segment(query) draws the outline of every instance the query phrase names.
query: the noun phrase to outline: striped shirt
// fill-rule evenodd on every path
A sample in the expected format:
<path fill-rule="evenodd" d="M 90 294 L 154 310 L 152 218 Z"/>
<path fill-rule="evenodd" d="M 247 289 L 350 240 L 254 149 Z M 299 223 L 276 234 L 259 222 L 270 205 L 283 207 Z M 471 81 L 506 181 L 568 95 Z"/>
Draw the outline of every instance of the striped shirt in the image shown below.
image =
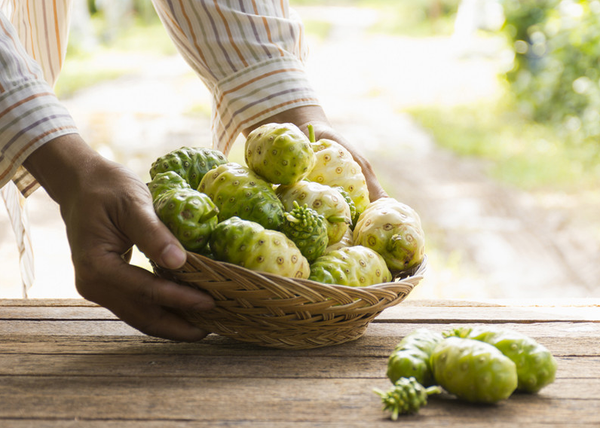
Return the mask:
<path fill-rule="evenodd" d="M 303 65 L 308 53 L 301 22 L 286 0 L 152 0 L 159 17 L 179 52 L 211 92 L 213 105 L 212 122 L 213 147 L 227 154 L 241 130 L 283 111 L 300 106 L 319 104 L 307 77 Z M 52 88 L 58 77 L 65 58 L 72 0 L 0 0 L 0 188 L 12 178 L 23 194 L 28 195 L 35 189 L 36 183 L 20 165 L 28 155 L 45 143 L 61 135 L 78 132 L 73 119 L 53 94 Z"/>

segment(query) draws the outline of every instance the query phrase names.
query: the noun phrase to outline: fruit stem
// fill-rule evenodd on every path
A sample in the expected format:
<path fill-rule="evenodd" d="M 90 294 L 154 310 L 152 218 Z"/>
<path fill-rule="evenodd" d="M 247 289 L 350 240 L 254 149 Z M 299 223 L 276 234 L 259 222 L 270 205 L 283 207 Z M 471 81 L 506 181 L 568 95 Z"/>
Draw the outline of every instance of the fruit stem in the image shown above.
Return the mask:
<path fill-rule="evenodd" d="M 313 124 L 309 124 L 308 126 L 309 136 L 309 140 L 312 144 L 313 143 L 315 142 L 315 136 L 314 129 L 312 125 Z"/>

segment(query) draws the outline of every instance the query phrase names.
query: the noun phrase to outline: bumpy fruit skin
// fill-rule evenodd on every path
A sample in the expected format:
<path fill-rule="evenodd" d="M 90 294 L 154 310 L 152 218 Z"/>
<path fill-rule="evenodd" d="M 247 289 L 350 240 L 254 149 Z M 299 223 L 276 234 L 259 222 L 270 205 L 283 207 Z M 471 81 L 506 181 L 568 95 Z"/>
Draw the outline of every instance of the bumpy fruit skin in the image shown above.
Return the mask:
<path fill-rule="evenodd" d="M 354 245 L 353 240 L 353 231 L 349 228 L 348 228 L 341 240 L 336 243 L 327 246 L 324 252 L 324 254 L 332 251 L 347 247 L 350 247 Z"/>
<path fill-rule="evenodd" d="M 371 248 L 381 254 L 392 271 L 403 271 L 419 265 L 424 260 L 424 234 L 418 214 L 410 207 L 392 198 L 381 198 L 369 204 L 366 210 L 361 214 L 354 230 L 354 241 L 356 245 L 361 245 Z"/>
<path fill-rule="evenodd" d="M 351 217 L 351 223 L 349 226 L 350 229 L 353 230 L 356 223 L 360 214 L 356 208 L 356 206 L 350 195 L 343 187 L 339 186 L 333 187 L 338 190 L 348 204 L 350 209 Z"/>
<path fill-rule="evenodd" d="M 228 162 L 226 156 L 221 152 L 214 149 L 199 147 L 181 147 L 180 149 L 174 150 L 160 157 L 151 165 L 150 173 L 151 179 L 157 174 L 162 172 L 171 171 L 175 172 L 185 179 L 189 184 L 191 188 L 196 189 L 204 175 L 214 167 Z"/>
<path fill-rule="evenodd" d="M 150 191 L 152 196 L 152 200 L 155 200 L 161 194 L 169 190 L 180 189 L 189 189 L 191 188 L 187 182 L 178 174 L 172 171 L 168 171 L 163 173 L 157 173 L 151 181 L 147 185 Z"/>
<path fill-rule="evenodd" d="M 372 285 L 391 281 L 392 276 L 381 256 L 370 249 L 360 246 L 352 246 L 343 248 L 324 254 L 312 263 L 310 269 L 310 275 L 309 279 L 326 284 L 335 284 L 356 287 L 364 287 Z"/>
<path fill-rule="evenodd" d="M 351 223 L 350 208 L 339 191 L 331 187 L 314 182 L 306 181 L 301 181 L 291 185 L 280 185 L 275 192 L 281 201 L 286 211 L 292 210 L 294 206 L 294 201 L 301 205 L 305 204 L 319 213 L 325 218 L 328 232 L 328 238 L 329 246 L 341 240 Z"/>
<path fill-rule="evenodd" d="M 289 240 L 282 232 L 266 229 L 257 223 L 235 217 L 231 217 L 217 225 L 210 238 L 210 248 L 216 260 L 232 263 L 253 270 L 271 273 L 292 278 L 307 278 L 310 271 L 308 262 L 291 240 Z"/>
<path fill-rule="evenodd" d="M 340 144 L 334 141 L 326 139 L 322 139 L 316 142 L 312 142 L 311 146 L 315 153 L 316 159 L 315 164 L 307 178 L 308 180 L 331 186 L 341 186 L 348 192 L 354 203 L 359 214 L 363 212 L 370 203 L 369 193 L 365 177 L 360 166 L 354 159 L 350 152 Z"/>
<path fill-rule="evenodd" d="M 301 252 L 307 259 L 311 263 L 322 255 L 327 246 L 328 241 L 327 234 L 327 228 L 323 216 L 319 214 L 314 210 L 305 205 L 301 207 L 294 200 L 294 209 L 284 214 L 284 220 L 280 229 L 288 238 L 294 242 Z"/>
<path fill-rule="evenodd" d="M 394 383 L 399 379 L 405 377 L 413 377 L 422 385 L 427 387 L 435 384 L 432 370 L 430 360 L 431 355 L 434 349 L 444 338 L 441 333 L 434 332 L 424 328 L 418 329 L 406 336 L 397 344 L 393 352 L 388 359 L 387 376 Z"/>
<path fill-rule="evenodd" d="M 518 383 L 516 365 L 493 346 L 480 341 L 455 337 L 449 337 L 441 341 L 434 349 L 431 356 L 431 364 L 435 381 L 447 391 L 464 400 L 474 403 L 486 403 L 491 404 L 509 398 L 516 388 Z"/>
<path fill-rule="evenodd" d="M 422 385 L 413 377 L 401 377 L 394 385 L 391 389 L 385 392 L 374 388 L 374 392 L 381 397 L 384 405 L 383 410 L 392 411 L 391 419 L 396 421 L 400 414 L 410 414 L 417 413 L 421 408 L 427 404 L 427 397 L 432 394 L 437 394 L 441 393 L 441 388 L 434 386 L 426 388 Z"/>
<path fill-rule="evenodd" d="M 305 178 L 312 169 L 315 163 L 315 155 L 312 149 L 308 138 L 296 125 L 289 123 L 282 124 L 270 123 L 258 127 L 249 134 L 245 143 L 245 161 L 249 168 L 269 182 L 276 184 L 292 184 Z"/>
<path fill-rule="evenodd" d="M 228 163 L 219 166 L 207 173 L 198 186 L 198 190 L 207 194 L 219 209 L 219 221 L 223 221 L 229 218 L 236 216 L 242 219 L 253 221 L 268 229 L 278 230 L 283 221 L 284 207 L 270 184 L 246 167 L 235 163 Z"/>
<path fill-rule="evenodd" d="M 162 221 L 187 250 L 199 253 L 206 249 L 211 233 L 216 228 L 218 210 L 208 196 L 193 189 L 174 189 L 162 193 L 153 203 L 155 211 Z"/>
<path fill-rule="evenodd" d="M 518 382 L 517 389 L 524 392 L 535 393 L 554 381 L 557 367 L 557 362 L 548 349 L 531 338 L 518 332 L 507 329 L 484 327 L 476 327 L 472 328 L 464 328 L 455 330 L 450 334 L 460 337 L 472 339 L 484 342 L 494 346 L 515 363 L 517 368 Z"/>

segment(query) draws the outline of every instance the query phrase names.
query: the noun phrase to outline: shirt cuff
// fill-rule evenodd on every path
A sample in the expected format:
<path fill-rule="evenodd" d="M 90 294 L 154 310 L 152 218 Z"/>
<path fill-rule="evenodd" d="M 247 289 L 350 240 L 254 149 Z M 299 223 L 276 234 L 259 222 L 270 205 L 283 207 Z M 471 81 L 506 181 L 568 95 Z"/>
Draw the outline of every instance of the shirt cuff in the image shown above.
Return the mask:
<path fill-rule="evenodd" d="M 308 80 L 303 63 L 294 56 L 276 58 L 248 67 L 218 82 L 213 93 L 213 119 L 212 123 L 213 141 L 213 147 L 227 154 L 241 131 L 276 114 L 301 106 L 312 105 L 320 105 L 316 94 Z"/>
<path fill-rule="evenodd" d="M 26 158 L 35 150 L 47 142 L 60 136 L 78 132 L 73 119 L 65 107 L 60 104 L 47 82 L 30 80 L 11 88 L 0 94 L 0 187 L 4 186 L 9 180 L 14 179 L 21 193 L 28 197 L 39 185 L 33 178 L 21 165 Z"/>

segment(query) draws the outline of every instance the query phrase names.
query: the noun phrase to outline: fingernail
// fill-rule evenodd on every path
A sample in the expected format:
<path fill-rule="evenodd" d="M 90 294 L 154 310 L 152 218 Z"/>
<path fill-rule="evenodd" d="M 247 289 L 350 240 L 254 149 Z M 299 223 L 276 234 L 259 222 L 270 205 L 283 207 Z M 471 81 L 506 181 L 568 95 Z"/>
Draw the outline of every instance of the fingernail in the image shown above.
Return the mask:
<path fill-rule="evenodd" d="M 204 311 L 213 309 L 216 305 L 213 299 L 207 296 L 207 298 L 200 301 L 193 305 L 192 309 L 198 311 Z"/>
<path fill-rule="evenodd" d="M 185 264 L 186 258 L 186 253 L 182 248 L 172 244 L 169 244 L 164 250 L 161 255 L 162 266 L 173 269 L 179 268 Z"/>

